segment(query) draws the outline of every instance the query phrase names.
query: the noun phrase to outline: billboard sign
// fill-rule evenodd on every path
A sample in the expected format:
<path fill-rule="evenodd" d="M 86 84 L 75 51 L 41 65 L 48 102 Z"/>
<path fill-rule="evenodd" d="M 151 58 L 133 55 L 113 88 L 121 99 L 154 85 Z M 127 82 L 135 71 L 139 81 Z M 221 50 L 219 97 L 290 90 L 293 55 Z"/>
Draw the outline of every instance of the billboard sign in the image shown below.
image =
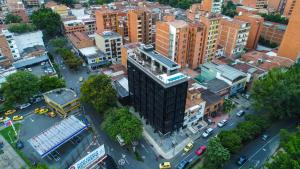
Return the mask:
<path fill-rule="evenodd" d="M 68 168 L 71 169 L 85 169 L 92 166 L 93 164 L 94 166 L 94 162 L 98 160 L 104 156 L 105 154 L 105 150 L 104 145 L 101 145 L 101 146 L 91 152 L 83 158 L 74 164 L 70 167 Z"/>

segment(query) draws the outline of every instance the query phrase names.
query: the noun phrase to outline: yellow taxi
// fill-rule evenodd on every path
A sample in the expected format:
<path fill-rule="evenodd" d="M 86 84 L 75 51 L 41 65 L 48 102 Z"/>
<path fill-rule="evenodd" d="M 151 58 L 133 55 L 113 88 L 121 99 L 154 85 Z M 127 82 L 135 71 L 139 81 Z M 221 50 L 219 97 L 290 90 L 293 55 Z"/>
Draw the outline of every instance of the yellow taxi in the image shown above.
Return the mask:
<path fill-rule="evenodd" d="M 191 142 L 187 144 L 184 148 L 184 152 L 186 152 L 190 151 L 193 147 L 193 142 Z"/>
<path fill-rule="evenodd" d="M 1 123 L 7 120 L 8 117 L 0 117 L 0 121 Z"/>
<path fill-rule="evenodd" d="M 162 162 L 164 163 L 160 163 L 159 166 L 160 169 L 170 169 L 171 167 L 171 163 L 169 162 Z"/>
<path fill-rule="evenodd" d="M 12 114 L 16 112 L 16 110 L 14 109 L 12 109 L 5 112 L 6 117 L 7 116 Z"/>
<path fill-rule="evenodd" d="M 17 116 L 13 116 L 13 121 L 18 121 L 23 119 L 23 116 L 19 115 L 15 115 Z"/>
<path fill-rule="evenodd" d="M 56 114 L 55 112 L 50 112 L 49 111 L 48 116 L 53 118 L 54 116 L 55 118 Z"/>
<path fill-rule="evenodd" d="M 34 111 L 34 113 L 38 114 L 40 110 L 40 108 L 36 108 Z"/>
<path fill-rule="evenodd" d="M 42 108 L 40 109 L 38 114 L 44 114 L 48 112 L 49 110 L 46 108 Z"/>

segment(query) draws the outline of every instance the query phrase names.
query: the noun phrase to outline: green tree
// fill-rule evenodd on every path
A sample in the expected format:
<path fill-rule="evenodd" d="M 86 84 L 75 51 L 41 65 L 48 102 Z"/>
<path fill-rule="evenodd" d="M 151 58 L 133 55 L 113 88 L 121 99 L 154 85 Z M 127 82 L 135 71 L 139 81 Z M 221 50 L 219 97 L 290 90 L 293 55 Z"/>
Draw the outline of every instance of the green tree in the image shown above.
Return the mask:
<path fill-rule="evenodd" d="M 237 15 L 236 9 L 236 5 L 231 1 L 228 1 L 226 5 L 223 5 L 222 10 L 222 14 L 227 16 L 234 17 L 236 15 Z"/>
<path fill-rule="evenodd" d="M 49 42 L 52 46 L 56 48 L 60 48 L 65 47 L 66 43 L 67 45 L 66 39 L 62 37 L 58 37 L 58 38 L 51 39 Z"/>
<path fill-rule="evenodd" d="M 5 24 L 18 23 L 22 22 L 22 18 L 20 16 L 16 15 L 9 13 L 11 14 L 7 14 L 5 18 Z"/>
<path fill-rule="evenodd" d="M 220 141 L 224 147 L 228 149 L 231 153 L 235 153 L 239 151 L 241 149 L 242 145 L 242 141 L 240 136 L 233 130 L 234 131 L 222 131 L 218 134 L 218 138 L 220 138 Z"/>
<path fill-rule="evenodd" d="M 36 166 L 31 166 L 30 169 L 49 169 L 49 167 L 45 164 L 39 164 Z"/>
<path fill-rule="evenodd" d="M 8 30 L 11 32 L 18 33 L 23 33 L 35 31 L 38 29 L 34 26 L 36 25 L 24 23 L 17 23 L 15 24 L 11 24 L 8 26 Z"/>
<path fill-rule="evenodd" d="M 58 77 L 42 76 L 39 82 L 40 93 L 41 92 L 43 93 L 57 88 L 61 88 L 65 87 L 65 83 L 64 80 L 58 78 Z"/>
<path fill-rule="evenodd" d="M 129 145 L 130 144 L 134 141 L 135 141 L 141 138 L 143 129 L 142 128 L 142 124 L 138 118 L 131 114 L 127 108 L 121 108 L 117 109 L 112 109 L 108 111 L 105 115 L 105 118 L 101 126 L 104 131 L 114 140 L 116 140 L 116 135 L 120 135 L 124 140 L 125 144 Z"/>
<path fill-rule="evenodd" d="M 269 72 L 266 77 L 260 80 L 255 81 L 251 93 L 251 98 L 254 108 L 259 112 L 267 112 L 273 117 L 280 119 L 285 119 L 299 117 L 300 113 L 300 79 L 300 65 L 296 64 L 288 69 L 274 69 Z"/>
<path fill-rule="evenodd" d="M 236 107 L 233 101 L 229 100 L 230 99 L 226 99 L 224 100 L 223 109 L 224 113 L 228 113 Z"/>
<path fill-rule="evenodd" d="M 189 0 L 180 0 L 178 3 L 178 7 L 182 9 L 188 9 L 191 5 L 191 1 Z"/>
<path fill-rule="evenodd" d="M 298 128 L 296 132 L 292 133 L 289 132 L 285 130 L 281 130 L 280 135 L 281 141 L 280 139 L 282 149 L 279 149 L 279 152 L 273 157 L 272 161 L 266 164 L 267 169 L 300 169 L 300 128 Z"/>
<path fill-rule="evenodd" d="M 10 108 L 15 105 L 17 104 L 21 104 L 29 102 L 29 99 L 33 96 L 37 94 L 39 90 L 38 79 L 38 78 L 29 72 L 23 71 L 19 71 L 17 72 L 12 74 L 7 77 L 5 82 L 1 85 L 1 91 L 5 100 L 4 104 L 6 108 Z"/>
<path fill-rule="evenodd" d="M 213 138 L 208 141 L 207 151 L 204 160 L 204 168 L 207 169 L 218 169 L 222 168 L 226 161 L 227 162 L 230 158 L 230 153 L 226 148 L 225 149 L 221 143 L 219 138 Z"/>
<path fill-rule="evenodd" d="M 115 105 L 117 97 L 116 98 L 116 93 L 112 86 L 110 77 L 102 74 L 100 75 L 95 75 L 89 76 L 89 77 L 82 85 L 80 91 L 81 91 L 81 95 L 80 97 L 82 101 L 91 105 L 99 112 L 104 112 L 110 108 Z"/>
<path fill-rule="evenodd" d="M 31 16 L 32 23 L 39 29 L 43 30 L 44 34 L 46 37 L 47 38 L 54 37 L 60 35 L 61 31 L 61 20 L 60 15 L 52 11 L 51 9 L 47 8 L 40 8 L 40 9 L 34 12 L 33 13 Z"/>
<path fill-rule="evenodd" d="M 106 4 L 114 1 L 112 0 L 90 0 L 88 1 L 90 5 L 99 5 Z"/>
<path fill-rule="evenodd" d="M 242 130 L 246 132 L 247 134 L 243 135 L 245 136 L 243 142 L 246 142 L 253 139 L 262 132 L 262 130 L 255 122 L 251 121 L 244 121 L 246 122 L 239 123 L 237 127 L 240 130 L 236 131 L 238 132 Z M 241 136 L 242 134 L 243 133 L 239 134 Z"/>
<path fill-rule="evenodd" d="M 288 19 L 284 17 L 279 13 L 269 13 L 267 14 L 261 14 L 262 17 L 267 21 L 275 22 L 277 23 L 284 24 L 288 24 Z"/>

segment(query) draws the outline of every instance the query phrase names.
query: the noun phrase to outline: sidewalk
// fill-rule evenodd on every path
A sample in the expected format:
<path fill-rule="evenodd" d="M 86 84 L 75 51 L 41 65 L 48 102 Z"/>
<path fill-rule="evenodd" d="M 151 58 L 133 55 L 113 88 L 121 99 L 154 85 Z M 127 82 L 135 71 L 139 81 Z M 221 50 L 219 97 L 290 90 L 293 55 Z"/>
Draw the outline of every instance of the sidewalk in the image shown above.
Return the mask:
<path fill-rule="evenodd" d="M 19 169 L 23 167 L 28 168 L 27 164 L 24 161 L 15 151 L 7 141 L 0 135 L 0 140 L 3 141 L 4 146 L 3 149 L 4 153 L 2 154 L 0 154 L 0 163 L 1 169 Z"/>
<path fill-rule="evenodd" d="M 139 119 L 140 119 L 143 124 L 143 135 L 147 142 L 153 147 L 156 152 L 164 158 L 166 159 L 170 159 L 177 155 L 178 153 L 182 151 L 185 146 L 190 142 L 197 138 L 198 137 L 194 137 L 195 135 L 190 132 L 187 128 L 173 133 L 170 135 L 166 136 L 162 136 L 158 133 L 154 132 L 154 130 L 151 126 L 146 124 L 144 120 L 137 114 L 139 113 L 134 112 L 132 108 L 130 108 L 130 112 Z"/>

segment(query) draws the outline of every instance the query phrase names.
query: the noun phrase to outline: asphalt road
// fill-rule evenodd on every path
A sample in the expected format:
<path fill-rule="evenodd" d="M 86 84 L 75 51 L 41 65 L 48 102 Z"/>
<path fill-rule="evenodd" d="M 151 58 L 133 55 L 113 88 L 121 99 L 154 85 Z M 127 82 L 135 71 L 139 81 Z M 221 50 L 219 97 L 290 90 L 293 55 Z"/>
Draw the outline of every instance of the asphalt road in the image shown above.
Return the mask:
<path fill-rule="evenodd" d="M 228 122 L 225 126 L 221 128 L 217 127 L 215 128 L 213 133 L 209 138 L 205 138 L 199 137 L 194 143 L 193 149 L 187 153 L 184 153 L 183 151 L 176 156 L 171 160 L 170 160 L 174 167 L 177 167 L 180 162 L 184 160 L 189 161 L 190 163 L 202 157 L 198 157 L 195 153 L 195 152 L 199 147 L 203 145 L 207 146 L 208 142 L 210 138 L 216 136 L 220 131 L 225 130 L 229 130 L 235 128 L 237 124 L 243 121 L 244 121 L 244 117 L 238 117 L 234 115 L 233 115 L 229 117 Z M 253 113 L 253 111 L 246 111 L 246 113 Z M 232 112 L 237 112 L 239 109 L 239 108 L 235 110 Z"/>
<path fill-rule="evenodd" d="M 231 156 L 231 160 L 225 165 L 224 169 L 241 169 L 258 168 L 262 167 L 266 161 L 277 149 L 279 147 L 280 141 L 279 133 L 280 129 L 286 129 L 290 130 L 294 129 L 297 123 L 295 119 L 294 121 L 279 121 L 274 123 L 271 128 L 268 129 L 264 134 L 270 135 L 269 136 L 269 138 L 265 141 L 260 137 L 246 145 L 238 154 L 234 155 Z M 248 159 L 248 160 L 244 165 L 240 166 L 236 165 L 236 161 L 240 155 L 245 155 Z"/>
<path fill-rule="evenodd" d="M 117 143 L 113 141 L 100 129 L 100 125 L 102 120 L 102 118 L 99 113 L 98 113 L 93 109 L 87 105 L 83 105 L 84 111 L 92 121 L 93 124 L 96 130 L 98 140 L 100 144 L 104 144 L 106 148 L 107 153 L 112 156 L 116 163 L 120 163 L 119 167 L 122 168 L 134 169 L 137 168 L 149 169 L 158 168 L 158 164 L 163 160 L 161 159 L 157 159 L 157 156 L 150 145 L 143 139 L 140 140 L 140 144 L 136 148 L 139 153 L 144 161 L 142 162 L 136 160 L 134 155 L 130 149 L 130 151 L 122 147 Z M 83 67 L 77 71 L 73 71 L 69 70 L 67 66 L 63 64 L 62 58 L 54 53 L 51 47 L 52 46 L 48 46 L 48 50 L 54 57 L 55 62 L 59 65 L 60 70 L 61 74 L 66 82 L 66 86 L 69 88 L 73 88 L 78 95 L 80 92 L 80 88 L 81 84 L 79 81 L 79 77 L 83 77 L 85 81 L 88 77 L 88 76 L 96 72 L 87 73 L 87 68 Z"/>
<path fill-rule="evenodd" d="M 176 168 L 180 162 L 184 159 L 191 162 L 199 158 L 194 152 L 198 148 L 202 145 L 207 145 L 209 138 L 205 139 L 201 137 L 194 142 L 194 147 L 190 152 L 186 153 L 178 153 L 175 157 L 170 160 L 165 160 L 161 158 L 157 158 L 158 154 L 154 151 L 151 145 L 143 139 L 141 139 L 140 143 L 137 147 L 137 150 L 140 154 L 144 161 L 142 162 L 136 160 L 132 151 L 127 150 L 115 142 L 110 139 L 100 128 L 102 117 L 93 109 L 87 105 L 83 105 L 85 112 L 90 118 L 96 130 L 97 137 L 100 144 L 105 144 L 107 153 L 111 155 L 117 163 L 123 164 L 118 166 L 121 168 L 136 169 L 144 168 L 142 169 L 151 169 L 158 168 L 159 163 L 164 161 L 168 161 L 172 163 L 173 168 Z M 77 71 L 72 71 L 68 69 L 66 65 L 64 65 L 61 57 L 56 55 L 52 52 L 56 62 L 59 66 L 61 73 L 63 77 L 66 82 L 67 87 L 72 88 L 79 94 L 80 90 L 80 86 L 79 77 L 84 77 L 82 78 L 87 79 L 90 74 L 87 73 L 87 69 L 84 67 Z M 268 144 L 264 146 L 270 146 L 270 148 L 265 148 L 267 153 L 262 149 L 258 151 L 262 146 L 261 145 L 266 142 L 262 142 L 259 138 L 257 142 L 251 143 L 240 153 L 246 155 L 249 157 L 255 153 L 256 153 L 254 157 L 249 160 L 249 165 L 254 163 L 258 166 L 263 163 L 263 159 L 264 154 L 270 154 L 278 144 L 276 137 Z M 222 130 L 229 130 L 234 128 L 238 123 L 243 121 L 245 119 L 242 117 L 237 117 L 233 114 L 229 119 L 227 125 L 222 128 L 215 128 L 214 133 L 211 137 L 215 136 L 218 133 Z M 225 168 L 231 169 L 240 168 L 235 165 L 235 161 L 238 155 L 232 157 L 231 161 L 227 164 Z M 282 126 L 278 126 L 271 129 L 276 132 L 270 134 L 271 137 L 275 136 L 278 132 L 280 128 L 284 128 L 287 124 L 282 124 Z M 51 52 L 52 51 L 51 47 L 48 47 L 48 51 Z M 255 113 L 251 111 L 246 111 L 246 113 Z M 241 105 L 244 102 L 241 98 Z M 238 109 L 234 111 L 235 113 Z"/>

